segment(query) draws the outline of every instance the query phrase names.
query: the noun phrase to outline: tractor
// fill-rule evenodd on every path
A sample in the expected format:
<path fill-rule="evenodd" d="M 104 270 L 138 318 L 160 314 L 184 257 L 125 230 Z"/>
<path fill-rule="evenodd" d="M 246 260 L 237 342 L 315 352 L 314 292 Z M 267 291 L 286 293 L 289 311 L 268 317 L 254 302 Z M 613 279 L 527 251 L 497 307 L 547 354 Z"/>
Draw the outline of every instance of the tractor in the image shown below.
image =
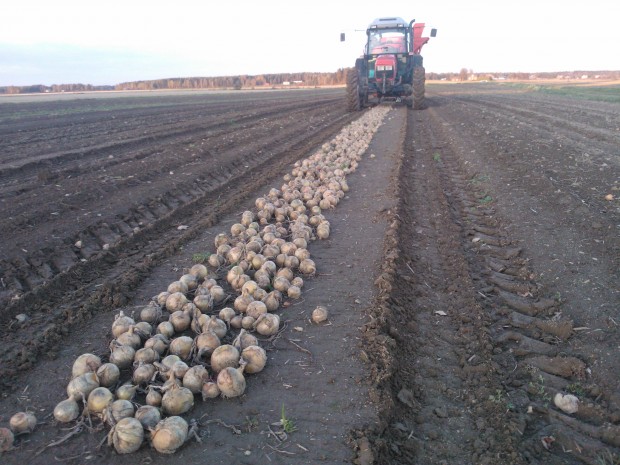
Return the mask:
<path fill-rule="evenodd" d="M 356 60 L 355 67 L 347 72 L 347 102 L 349 111 L 356 111 L 368 106 L 372 99 L 378 103 L 385 101 L 405 102 L 409 106 L 419 110 L 425 107 L 424 89 L 425 85 L 425 70 L 423 66 L 423 58 L 420 53 L 423 46 L 431 38 L 422 36 L 425 23 L 415 23 L 415 19 L 408 23 L 400 17 L 376 18 L 366 30 L 367 40 L 363 56 Z M 430 36 L 436 37 L 436 29 L 431 29 Z M 346 38 L 341 34 L 341 42 Z"/>

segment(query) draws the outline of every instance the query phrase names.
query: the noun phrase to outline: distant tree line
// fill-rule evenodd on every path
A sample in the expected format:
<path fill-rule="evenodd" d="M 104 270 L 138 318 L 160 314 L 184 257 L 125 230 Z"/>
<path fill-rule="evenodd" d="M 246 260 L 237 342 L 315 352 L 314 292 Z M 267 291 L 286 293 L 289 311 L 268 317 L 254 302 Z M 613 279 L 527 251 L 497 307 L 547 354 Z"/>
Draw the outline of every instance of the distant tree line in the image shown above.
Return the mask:
<path fill-rule="evenodd" d="M 331 86 L 344 85 L 346 81 L 346 69 L 340 69 L 335 72 L 309 72 L 230 76 L 173 78 L 165 79 L 138 81 L 120 83 L 115 86 L 115 90 L 147 90 L 170 89 L 219 89 L 223 88 L 244 89 L 258 88 L 288 85 L 319 86 Z"/>
<path fill-rule="evenodd" d="M 19 86 L 0 86 L 0 94 L 15 94 L 61 92 L 72 92 L 126 90 L 192 89 L 255 89 L 287 86 L 305 86 L 309 87 L 324 86 L 341 86 L 346 84 L 346 75 L 349 68 L 342 68 L 334 72 L 308 72 L 208 77 L 194 77 L 161 79 L 126 82 L 114 85 L 98 86 L 87 84 L 56 84 L 49 86 L 41 85 Z M 518 80 L 549 79 L 579 79 L 584 77 L 606 79 L 620 79 L 620 71 L 577 71 L 529 73 L 521 72 L 475 72 L 470 69 L 463 68 L 458 72 L 442 73 L 426 72 L 426 80 L 446 80 L 453 81 L 511 79 Z"/>

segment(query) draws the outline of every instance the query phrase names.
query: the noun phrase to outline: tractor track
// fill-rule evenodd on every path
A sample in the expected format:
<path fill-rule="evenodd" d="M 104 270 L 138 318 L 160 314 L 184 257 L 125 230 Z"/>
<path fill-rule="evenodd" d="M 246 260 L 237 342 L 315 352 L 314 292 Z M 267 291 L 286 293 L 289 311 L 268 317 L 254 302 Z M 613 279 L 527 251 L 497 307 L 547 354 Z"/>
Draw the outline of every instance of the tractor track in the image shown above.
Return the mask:
<path fill-rule="evenodd" d="M 45 248 L 2 264 L 3 282 L 5 287 L 21 296 L 8 302 L 0 316 L 3 350 L 0 361 L 1 389 L 11 389 L 12 375 L 35 366 L 43 353 L 52 358 L 57 355 L 57 344 L 78 326 L 91 318 L 94 314 L 109 311 L 127 302 L 136 288 L 153 267 L 172 254 L 207 227 L 216 223 L 222 214 L 231 211 L 254 190 L 280 175 L 295 161 L 339 131 L 341 127 L 356 117 L 339 112 L 326 113 L 329 103 L 316 106 L 315 112 L 330 115 L 315 122 L 311 111 L 305 110 L 304 120 L 297 117 L 299 111 L 291 108 L 285 119 L 297 122 L 277 135 L 265 135 L 262 129 L 255 128 L 242 144 L 231 147 L 216 139 L 208 147 L 222 149 L 218 157 L 228 163 L 218 163 L 218 170 L 183 186 L 168 190 L 129 209 L 127 213 L 113 220 L 101 220 L 65 239 L 60 246 Z M 13 318 L 20 313 L 28 314 L 27 323 L 18 326 Z M 263 124 L 263 116 L 254 121 L 255 126 Z M 186 230 L 177 230 L 178 225 L 189 224 Z M 83 241 L 80 249 L 73 245 L 76 240 Z M 299 125 L 309 126 L 311 130 L 300 131 Z"/>
<path fill-rule="evenodd" d="M 393 219 L 393 232 L 386 237 L 385 254 L 388 258 L 377 283 L 380 294 L 367 337 L 374 364 L 373 377 L 378 387 L 376 398 L 384 406 L 383 419 L 371 440 L 379 463 L 498 464 L 599 464 L 620 457 L 620 421 L 612 392 L 602 390 L 591 379 L 590 353 L 576 349 L 570 339 L 575 335 L 573 321 L 562 315 L 560 303 L 542 290 L 523 252 L 509 232 L 510 221 L 497 212 L 487 192 L 481 193 L 477 181 L 463 166 L 459 147 L 448 137 L 443 119 L 432 106 L 427 112 L 410 112 L 398 187 L 399 205 Z M 557 392 L 578 394 L 581 402 L 578 414 L 568 415 L 554 406 L 553 398 Z"/>

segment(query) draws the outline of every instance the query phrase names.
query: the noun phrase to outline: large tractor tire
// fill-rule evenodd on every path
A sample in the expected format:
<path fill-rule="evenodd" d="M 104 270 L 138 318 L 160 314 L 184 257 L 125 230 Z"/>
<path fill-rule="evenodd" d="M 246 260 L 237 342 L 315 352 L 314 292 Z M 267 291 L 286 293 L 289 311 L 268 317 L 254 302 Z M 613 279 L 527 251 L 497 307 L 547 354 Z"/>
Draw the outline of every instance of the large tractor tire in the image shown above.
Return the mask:
<path fill-rule="evenodd" d="M 413 109 L 420 110 L 426 108 L 425 95 L 425 68 L 422 66 L 415 66 L 413 73 Z"/>
<path fill-rule="evenodd" d="M 347 74 L 347 107 L 350 112 L 358 111 L 362 109 L 363 104 L 360 93 L 360 84 L 357 69 L 354 68 L 349 70 Z"/>

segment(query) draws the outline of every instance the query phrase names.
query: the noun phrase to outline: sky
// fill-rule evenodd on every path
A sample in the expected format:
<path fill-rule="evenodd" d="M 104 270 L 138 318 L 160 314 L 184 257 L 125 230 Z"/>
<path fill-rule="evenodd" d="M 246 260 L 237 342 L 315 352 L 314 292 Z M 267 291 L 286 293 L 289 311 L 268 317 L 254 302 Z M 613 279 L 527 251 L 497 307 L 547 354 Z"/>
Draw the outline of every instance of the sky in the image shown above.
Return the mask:
<path fill-rule="evenodd" d="M 462 67 L 480 72 L 531 72 L 585 70 L 620 70 L 620 25 L 620 0 L 590 0 L 586 2 L 569 2 L 565 0 L 485 0 L 365 1 L 308 0 L 304 1 L 244 0 L 225 1 L 199 0 L 160 1 L 156 0 L 108 0 L 104 2 L 65 0 L 22 0 L 18 2 L 5 2 L 0 13 L 0 86 L 73 83 L 112 85 L 127 81 L 196 76 L 252 75 L 286 72 L 331 72 L 354 65 L 355 59 L 362 53 L 367 25 L 376 17 L 398 16 L 408 21 L 414 19 L 439 30 L 422 51 L 427 72 L 458 72 Z M 340 42 L 340 32 L 346 33 L 346 42 Z"/>

